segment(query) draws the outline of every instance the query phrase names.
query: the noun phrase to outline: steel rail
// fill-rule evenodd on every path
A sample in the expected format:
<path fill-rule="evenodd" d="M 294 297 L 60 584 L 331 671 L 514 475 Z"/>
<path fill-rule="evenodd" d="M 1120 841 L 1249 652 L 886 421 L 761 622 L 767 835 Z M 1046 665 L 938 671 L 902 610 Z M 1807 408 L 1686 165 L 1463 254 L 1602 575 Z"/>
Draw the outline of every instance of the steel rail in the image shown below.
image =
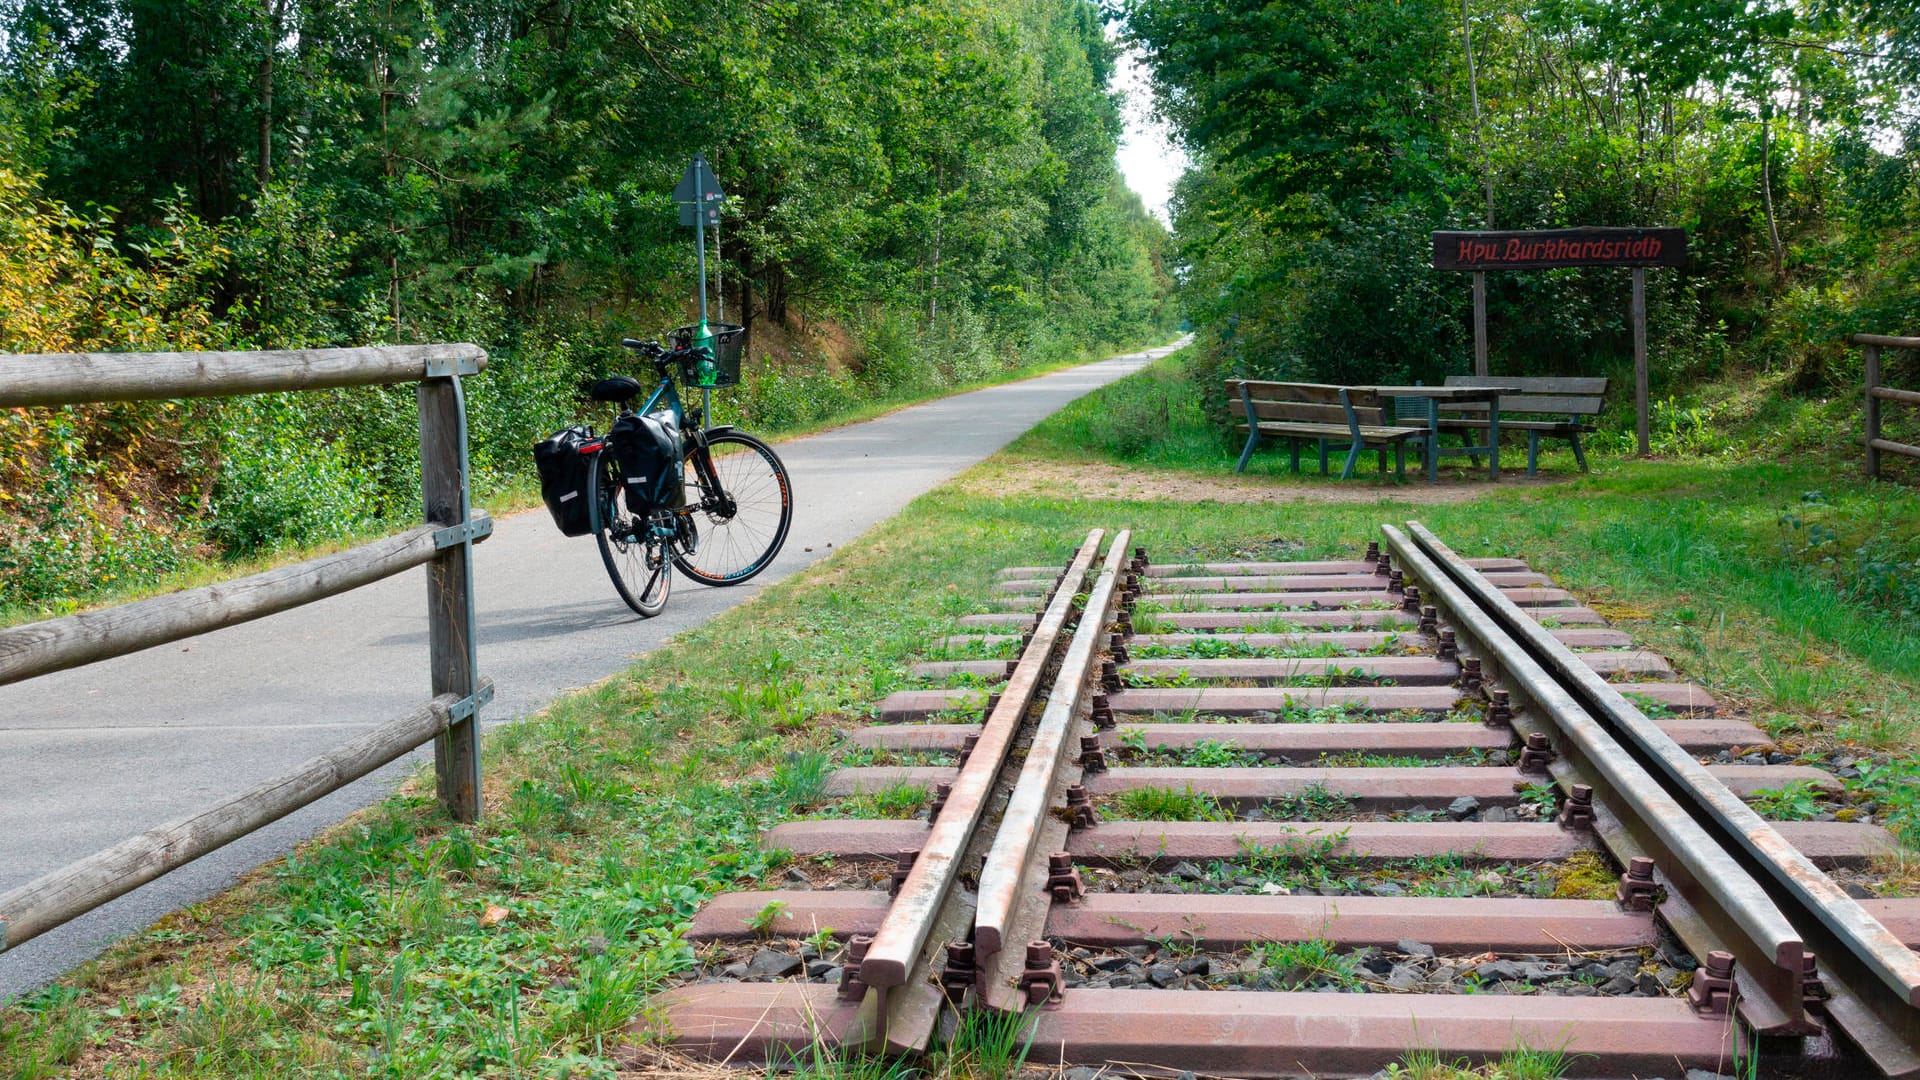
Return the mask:
<path fill-rule="evenodd" d="M 1734 858 L 1817 950 L 1822 966 L 1841 983 L 1827 1009 L 1889 1076 L 1920 1075 L 1920 958 L 1753 810 L 1622 695 L 1535 622 L 1509 602 L 1433 534 L 1418 523 L 1408 523 L 1415 544 L 1434 559 L 1573 694 L 1621 739 L 1645 767 Z"/>
<path fill-rule="evenodd" d="M 1725 942 L 1754 987 L 1764 993 L 1775 1017 L 1770 1025 L 1803 1030 L 1806 1026 L 1802 989 L 1804 948 L 1800 936 L 1762 887 L 1604 727 L 1576 697 L 1516 641 L 1493 615 L 1405 533 L 1388 525 L 1382 529 L 1398 566 L 1423 584 L 1422 593 L 1448 614 L 1456 631 L 1501 670 L 1504 685 L 1534 701 L 1599 779 L 1620 798 L 1615 809 L 1643 840 L 1654 846 L 1656 862 L 1695 908 L 1709 905 L 1723 917 L 1711 920 L 1719 927 L 1733 930 Z"/>
<path fill-rule="evenodd" d="M 1028 710 L 1073 609 L 1077 591 L 1097 553 L 1104 530 L 1093 529 L 1076 554 L 983 727 L 974 751 L 968 756 L 886 916 L 859 966 L 859 980 L 873 992 L 876 1022 L 884 1024 L 887 991 L 907 984 L 916 966 L 921 963 L 930 936 L 956 880 L 960 860 L 987 809 L 988 798 L 1021 721 Z"/>
<path fill-rule="evenodd" d="M 1062 661 L 1053 690 L 1036 730 L 980 875 L 973 936 L 975 970 L 986 970 L 989 960 L 1011 944 L 1024 947 L 1025 942 L 1007 940 L 1026 892 L 1022 883 L 1028 878 L 1044 823 L 1048 821 L 1058 773 L 1066 757 L 1089 674 L 1096 670 L 1096 659 L 1107 640 L 1108 612 L 1114 601 L 1130 534 L 1124 529 L 1117 534 Z"/>

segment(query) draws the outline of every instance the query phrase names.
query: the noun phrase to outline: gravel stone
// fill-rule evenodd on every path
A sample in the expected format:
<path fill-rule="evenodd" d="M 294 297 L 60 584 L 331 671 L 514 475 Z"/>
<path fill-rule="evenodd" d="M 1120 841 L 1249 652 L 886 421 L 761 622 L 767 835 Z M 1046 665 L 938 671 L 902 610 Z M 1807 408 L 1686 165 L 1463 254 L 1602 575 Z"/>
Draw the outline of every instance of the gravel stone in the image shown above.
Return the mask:
<path fill-rule="evenodd" d="M 1495 806 L 1486 809 L 1482 814 L 1480 820 L 1486 823 L 1507 823 L 1510 819 L 1506 808 Z"/>
<path fill-rule="evenodd" d="M 1520 964 L 1507 960 L 1495 960 L 1478 966 L 1473 969 L 1476 976 L 1484 983 L 1499 981 L 1518 981 L 1525 978 L 1525 970 Z"/>
<path fill-rule="evenodd" d="M 1875 899 L 1876 895 L 1873 890 L 1856 882 L 1846 882 L 1841 886 L 1847 895 L 1855 899 Z"/>
<path fill-rule="evenodd" d="M 1210 974 L 1212 965 L 1209 959 L 1203 956 L 1194 956 L 1181 961 L 1175 966 L 1180 975 L 1191 975 L 1206 976 Z"/>
<path fill-rule="evenodd" d="M 838 966 L 827 961 L 815 959 L 806 964 L 807 975 L 811 978 L 824 978 L 828 973 L 839 971 Z"/>
<path fill-rule="evenodd" d="M 1155 986 L 1167 987 L 1176 981 L 1181 974 L 1174 965 L 1158 964 L 1147 969 L 1147 977 Z"/>
<path fill-rule="evenodd" d="M 1175 865 L 1170 872 L 1171 876 L 1182 881 L 1191 882 L 1203 881 L 1205 876 L 1202 871 L 1188 862 L 1183 861 Z"/>
<path fill-rule="evenodd" d="M 785 977 L 799 972 L 802 968 L 802 960 L 797 956 L 772 949 L 760 948 L 754 955 L 747 965 L 748 974 L 756 977 Z"/>
<path fill-rule="evenodd" d="M 747 979 L 749 972 L 748 964 L 738 961 L 723 968 L 721 974 L 727 978 L 738 980 Z"/>
<path fill-rule="evenodd" d="M 1431 958 L 1437 953 L 1433 946 L 1411 939 L 1402 939 L 1396 943 L 1395 949 L 1402 954 Z"/>
<path fill-rule="evenodd" d="M 1447 811 L 1449 817 L 1456 822 L 1464 820 L 1480 810 L 1481 805 L 1478 799 L 1469 795 L 1463 795 L 1449 803 Z"/>

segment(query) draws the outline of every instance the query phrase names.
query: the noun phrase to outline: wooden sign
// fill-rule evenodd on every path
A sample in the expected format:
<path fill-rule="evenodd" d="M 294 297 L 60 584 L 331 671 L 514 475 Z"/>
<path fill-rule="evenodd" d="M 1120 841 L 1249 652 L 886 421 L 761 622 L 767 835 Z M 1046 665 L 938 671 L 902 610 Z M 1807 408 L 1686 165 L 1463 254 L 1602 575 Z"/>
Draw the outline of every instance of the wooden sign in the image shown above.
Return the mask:
<path fill-rule="evenodd" d="M 1473 271 L 1589 266 L 1684 266 L 1686 261 L 1686 233 L 1680 228 L 1585 228 L 1554 230 L 1454 232 L 1438 231 L 1432 233 L 1434 269 Z"/>

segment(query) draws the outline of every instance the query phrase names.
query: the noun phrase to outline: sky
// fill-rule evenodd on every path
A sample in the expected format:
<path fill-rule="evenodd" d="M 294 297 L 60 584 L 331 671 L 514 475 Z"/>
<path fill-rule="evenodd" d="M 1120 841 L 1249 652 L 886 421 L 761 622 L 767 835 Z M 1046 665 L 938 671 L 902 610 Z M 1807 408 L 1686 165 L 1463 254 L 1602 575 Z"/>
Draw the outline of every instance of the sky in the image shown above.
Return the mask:
<path fill-rule="evenodd" d="M 1140 195 L 1149 210 L 1164 222 L 1168 221 L 1167 203 L 1174 183 L 1186 168 L 1187 160 L 1183 152 L 1173 145 L 1168 128 L 1151 115 L 1152 100 L 1148 74 L 1139 62 L 1139 51 L 1130 49 L 1120 56 L 1114 80 L 1115 87 L 1126 94 L 1123 112 L 1125 127 L 1118 152 L 1118 164 L 1129 186 Z"/>

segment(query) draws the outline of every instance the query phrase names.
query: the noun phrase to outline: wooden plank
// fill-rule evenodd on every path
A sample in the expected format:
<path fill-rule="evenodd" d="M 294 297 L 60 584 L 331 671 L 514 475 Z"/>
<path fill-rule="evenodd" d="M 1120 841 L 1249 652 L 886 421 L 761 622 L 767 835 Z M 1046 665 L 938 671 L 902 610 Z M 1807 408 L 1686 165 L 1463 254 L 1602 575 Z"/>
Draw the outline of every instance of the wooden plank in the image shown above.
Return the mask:
<path fill-rule="evenodd" d="M 1226 380 L 1228 394 L 1237 400 L 1240 395 L 1240 387 L 1244 383 L 1250 395 L 1256 399 L 1275 400 L 1293 400 L 1341 406 L 1340 389 L 1339 385 L 1247 380 Z"/>
<path fill-rule="evenodd" d="M 1911 404 L 1920 405 L 1920 391 L 1911 391 L 1880 386 L 1872 389 L 1870 393 L 1875 398 Z"/>
<path fill-rule="evenodd" d="M 338 349 L 226 352 L 25 354 L 0 357 L 0 407 L 49 406 L 94 402 L 204 397 L 409 382 L 424 378 L 428 360 L 455 360 L 471 371 L 484 370 L 486 352 L 473 344 L 429 344 Z"/>
<path fill-rule="evenodd" d="M 1510 420 L 1503 409 L 1501 427 L 1503 432 L 1509 430 L 1532 431 L 1562 435 L 1577 432 L 1590 432 L 1596 430 L 1593 425 L 1563 421 Z M 1486 430 L 1490 428 L 1490 418 L 1479 418 L 1449 417 L 1442 416 L 1439 421 L 1440 431 Z"/>
<path fill-rule="evenodd" d="M 349 550 L 256 575 L 106 609 L 0 630 L 0 685 L 88 664 L 257 619 L 404 572 L 434 558 L 434 523 Z M 475 512 L 475 520 L 485 519 L 485 512 Z"/>
<path fill-rule="evenodd" d="M 1853 335 L 1851 339 L 1853 343 L 1865 346 L 1873 346 L 1885 348 L 1920 350 L 1920 337 L 1879 335 L 1862 333 Z"/>
<path fill-rule="evenodd" d="M 456 697 L 443 694 L 411 712 L 337 748 L 206 809 L 172 820 L 0 895 L 0 950 L 10 949 L 333 792 L 414 749 L 446 728 Z"/>
<path fill-rule="evenodd" d="M 1255 415 L 1263 420 L 1345 425 L 1346 419 L 1344 409 L 1338 405 L 1254 399 L 1252 403 Z M 1237 418 L 1245 418 L 1245 404 L 1235 397 L 1229 405 Z"/>
<path fill-rule="evenodd" d="M 1873 449 L 1910 457 L 1920 457 L 1920 446 L 1883 439 L 1875 439 L 1869 444 Z"/>
<path fill-rule="evenodd" d="M 426 574 L 431 693 L 463 699 L 474 693 L 477 676 L 476 630 L 472 591 L 472 545 L 461 544 L 438 551 Z M 467 444 L 462 391 L 455 378 L 424 380 L 417 388 L 424 519 L 429 525 L 442 527 L 464 520 L 467 509 Z M 478 710 L 448 727 L 435 741 L 437 789 L 441 805 L 457 822 L 477 821 L 482 808 Z"/>
<path fill-rule="evenodd" d="M 1597 415 L 1603 410 L 1604 398 L 1596 396 L 1548 395 L 1503 395 L 1500 400 L 1503 422 L 1507 413 L 1544 413 L 1562 416 L 1575 415 Z M 1484 414 L 1489 411 L 1486 402 L 1442 402 L 1440 407 L 1443 412 L 1473 413 Z"/>
<path fill-rule="evenodd" d="M 1576 395 L 1605 395 L 1610 380 L 1606 377 L 1564 376 L 1483 376 L 1449 375 L 1444 380 L 1445 386 L 1515 386 L 1525 393 L 1569 394 Z"/>
<path fill-rule="evenodd" d="M 1350 440 L 1352 433 L 1346 425 L 1321 425 L 1297 423 L 1273 423 L 1263 422 L 1260 426 L 1261 434 L 1303 438 Z M 1391 442 L 1425 434 L 1425 429 L 1384 426 L 1365 426 L 1360 429 L 1363 440 L 1377 440 Z M 1244 423 L 1238 423 L 1235 429 L 1243 432 L 1248 429 Z"/>

